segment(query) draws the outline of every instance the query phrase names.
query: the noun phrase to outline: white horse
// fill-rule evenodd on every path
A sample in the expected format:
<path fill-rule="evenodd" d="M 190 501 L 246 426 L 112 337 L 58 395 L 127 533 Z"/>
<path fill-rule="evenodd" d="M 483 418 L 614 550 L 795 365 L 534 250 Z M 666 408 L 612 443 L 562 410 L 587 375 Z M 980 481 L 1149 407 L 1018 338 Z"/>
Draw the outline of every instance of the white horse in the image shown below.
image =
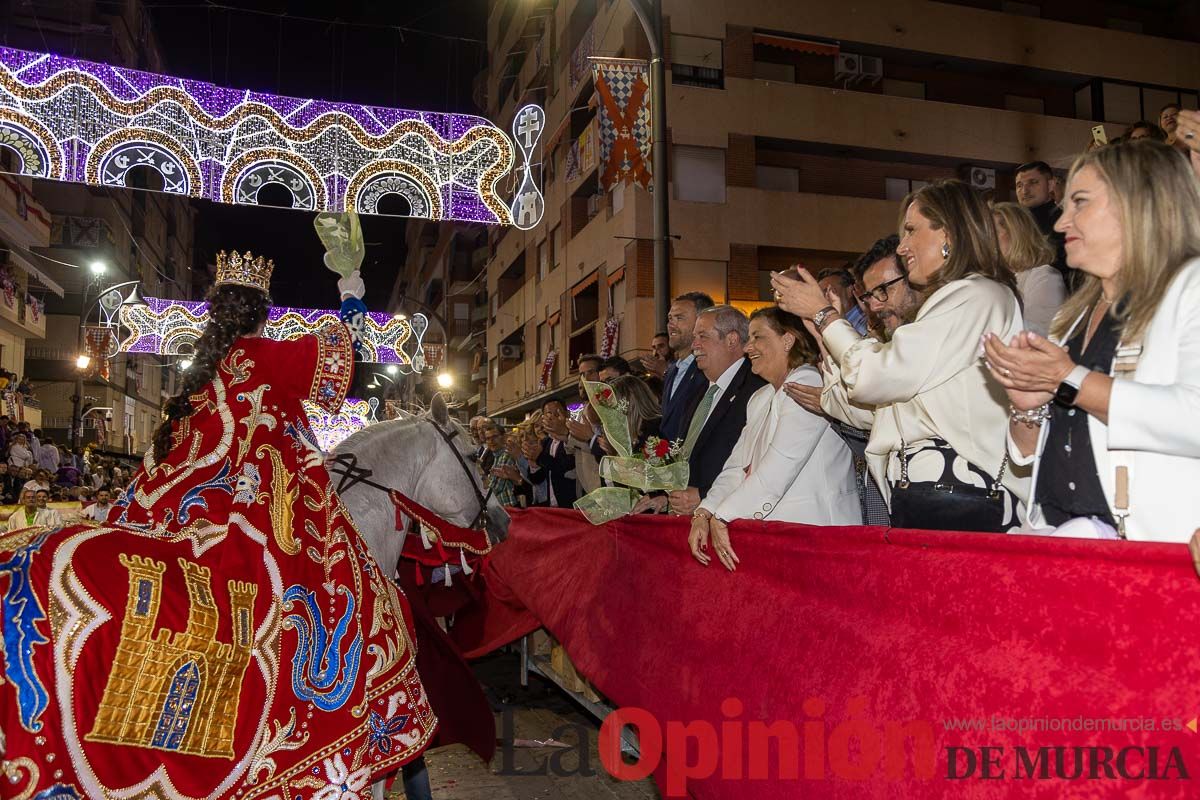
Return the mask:
<path fill-rule="evenodd" d="M 335 458 L 353 455 L 358 468 L 370 470 L 370 482 L 399 491 L 452 524 L 466 527 L 481 522 L 493 543 L 502 540 L 507 534 L 509 515 L 494 497 L 485 493 L 474 460 L 474 445 L 468 432 L 450 417 L 442 395 L 436 395 L 427 414 L 380 422 L 364 427 L 338 444 L 331 455 Z M 339 492 L 356 525 L 379 564 L 386 570 L 393 570 L 399 561 L 403 538 L 397 534 L 395 508 L 381 489 L 363 483 L 351 484 Z M 333 463 L 330 474 L 335 486 L 342 482 L 345 469 Z"/>
<path fill-rule="evenodd" d="M 454 525 L 467 526 L 482 524 L 493 543 L 506 537 L 510 517 L 492 495 L 485 493 L 474 461 L 474 446 L 467 431 L 450 417 L 442 395 L 436 395 L 428 413 L 372 424 L 349 436 L 335 447 L 329 467 L 335 487 L 354 469 L 347 469 L 350 456 L 354 467 L 370 471 L 365 482 L 353 483 L 351 477 L 339 494 L 377 562 L 389 574 L 394 574 L 402 552 L 403 538 L 396 530 L 396 509 L 382 488 L 395 489 Z M 431 797 L 423 759 L 418 759 L 402 770 L 406 796 L 414 800 Z M 374 799 L 382 800 L 384 793 L 382 780 L 372 787 Z"/>

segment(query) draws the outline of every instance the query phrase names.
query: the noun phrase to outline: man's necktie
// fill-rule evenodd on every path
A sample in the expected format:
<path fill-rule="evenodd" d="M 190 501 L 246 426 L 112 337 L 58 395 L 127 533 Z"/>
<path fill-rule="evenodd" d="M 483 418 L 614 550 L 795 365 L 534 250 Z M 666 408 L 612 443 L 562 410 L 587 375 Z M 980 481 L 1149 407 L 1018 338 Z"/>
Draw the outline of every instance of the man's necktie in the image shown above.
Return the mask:
<path fill-rule="evenodd" d="M 682 459 L 689 459 L 694 445 L 702 430 L 715 400 L 716 395 L 720 388 L 718 384 L 714 383 L 707 389 L 692 418 L 687 433 L 682 450 Z"/>

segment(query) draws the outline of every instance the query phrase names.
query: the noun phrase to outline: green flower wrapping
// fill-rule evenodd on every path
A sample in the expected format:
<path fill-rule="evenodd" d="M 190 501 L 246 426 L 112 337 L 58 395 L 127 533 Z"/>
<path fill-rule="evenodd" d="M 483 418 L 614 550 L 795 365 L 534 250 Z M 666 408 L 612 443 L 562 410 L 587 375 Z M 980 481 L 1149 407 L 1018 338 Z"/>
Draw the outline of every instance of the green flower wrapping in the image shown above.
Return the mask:
<path fill-rule="evenodd" d="M 690 476 L 689 466 L 686 461 L 673 462 L 668 459 L 678 454 L 679 446 L 672 446 L 670 456 L 649 459 L 642 453 L 633 453 L 626 406 L 606 383 L 584 382 L 588 397 L 600 420 L 606 439 L 618 455 L 602 457 L 599 467 L 601 477 L 621 486 L 599 488 L 576 501 L 574 507 L 581 511 L 592 524 L 598 525 L 631 513 L 638 499 L 646 492 L 680 490 L 687 487 Z"/>

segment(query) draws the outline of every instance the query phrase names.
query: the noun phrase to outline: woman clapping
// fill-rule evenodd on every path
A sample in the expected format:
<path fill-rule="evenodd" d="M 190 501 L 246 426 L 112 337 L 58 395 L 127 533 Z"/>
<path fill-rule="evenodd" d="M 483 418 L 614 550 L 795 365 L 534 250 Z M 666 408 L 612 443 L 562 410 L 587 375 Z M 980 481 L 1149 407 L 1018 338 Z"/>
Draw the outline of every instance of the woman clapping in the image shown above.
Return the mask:
<path fill-rule="evenodd" d="M 727 525 L 731 520 L 745 518 L 824 525 L 858 525 L 862 523 L 851 454 L 825 418 L 803 409 L 782 390 L 787 382 L 819 387 L 822 381 L 815 366 L 818 356 L 816 345 L 800 319 L 775 307 L 756 310 L 750 317 L 749 340 L 744 348 L 753 372 L 768 381 L 749 399 L 746 424 L 728 460 L 694 515 L 689 542 L 693 555 L 704 565 L 711 561 L 707 549 L 710 537 L 718 559 L 732 571 L 738 560 L 731 546 Z"/>
<path fill-rule="evenodd" d="M 991 379 L 979 358 L 981 335 L 994 332 L 1008 340 L 1024 328 L 1014 279 L 1000 252 L 991 209 L 976 191 L 961 181 L 941 181 L 927 185 L 904 200 L 898 254 L 903 259 L 909 284 L 922 295 L 913 319 L 899 326 L 888 343 L 858 335 L 809 275 L 774 274 L 772 280 L 780 306 L 814 323 L 831 358 L 821 406 L 836 417 L 838 409 L 853 408 L 871 413 L 871 432 L 866 451 L 871 471 L 888 498 L 894 527 L 1001 532 L 1017 525 L 1017 507 L 1026 497 L 1028 481 L 1010 470 L 1006 456 L 1007 403 L 1002 387 Z"/>
<path fill-rule="evenodd" d="M 1064 233 L 1068 265 L 1086 274 L 1082 286 L 1065 304 L 1050 329 L 1054 342 L 1029 333 L 1013 338 L 988 336 L 984 347 L 993 376 L 1006 387 L 1012 406 L 1010 451 L 1015 463 L 1033 463 L 1034 496 L 1028 514 L 1029 529 L 1061 535 L 1186 542 L 1200 520 L 1200 311 L 1200 193 L 1186 157 L 1168 146 L 1152 141 L 1138 141 L 1088 152 L 1077 161 L 1069 176 L 1063 214 L 1055 228 Z"/>

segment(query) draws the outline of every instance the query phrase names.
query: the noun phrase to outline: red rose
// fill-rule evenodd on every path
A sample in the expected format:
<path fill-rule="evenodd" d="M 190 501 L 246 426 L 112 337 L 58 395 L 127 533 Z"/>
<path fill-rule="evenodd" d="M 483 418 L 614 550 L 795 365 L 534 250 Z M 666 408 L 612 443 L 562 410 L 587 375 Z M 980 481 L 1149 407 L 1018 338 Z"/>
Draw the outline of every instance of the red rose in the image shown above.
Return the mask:
<path fill-rule="evenodd" d="M 657 445 L 655 455 L 661 458 L 669 455 L 670 449 L 670 443 L 665 440 L 660 440 Z"/>

